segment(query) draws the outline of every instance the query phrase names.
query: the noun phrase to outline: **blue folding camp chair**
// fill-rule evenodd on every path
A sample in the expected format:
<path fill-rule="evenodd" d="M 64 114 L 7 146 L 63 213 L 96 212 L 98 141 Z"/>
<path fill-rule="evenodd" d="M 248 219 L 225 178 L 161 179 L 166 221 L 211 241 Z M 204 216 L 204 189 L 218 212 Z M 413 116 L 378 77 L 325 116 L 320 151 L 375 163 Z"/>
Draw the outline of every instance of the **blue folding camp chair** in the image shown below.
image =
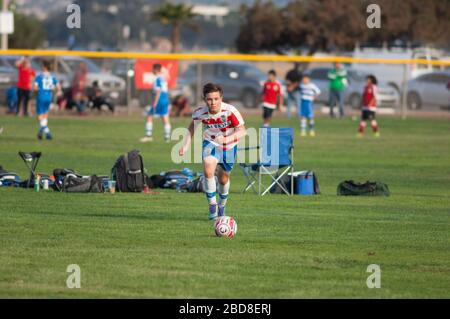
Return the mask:
<path fill-rule="evenodd" d="M 243 194 L 251 188 L 254 192 L 261 196 L 266 195 L 276 184 L 280 187 L 282 191 L 288 195 L 293 195 L 293 177 L 294 165 L 293 142 L 294 132 L 293 128 L 261 128 L 259 133 L 260 137 L 260 142 L 258 146 L 239 149 L 245 151 L 257 149 L 258 159 L 256 163 L 241 163 L 240 166 L 247 180 L 247 184 L 243 191 Z M 280 179 L 290 172 L 291 185 L 289 190 L 284 184 L 280 183 Z M 263 175 L 270 176 L 270 184 L 267 188 L 262 182 Z M 259 189 L 254 188 L 256 183 Z"/>

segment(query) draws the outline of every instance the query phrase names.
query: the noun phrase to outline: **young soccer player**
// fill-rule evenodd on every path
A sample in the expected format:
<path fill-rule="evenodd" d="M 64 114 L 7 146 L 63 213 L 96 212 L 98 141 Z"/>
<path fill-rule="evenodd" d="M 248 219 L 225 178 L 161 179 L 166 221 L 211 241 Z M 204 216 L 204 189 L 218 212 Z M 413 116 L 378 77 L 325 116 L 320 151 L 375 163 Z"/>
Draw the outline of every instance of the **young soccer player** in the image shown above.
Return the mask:
<path fill-rule="evenodd" d="M 36 114 L 37 114 L 40 127 L 37 136 L 38 139 L 42 140 L 45 133 L 45 139 L 50 140 L 53 138 L 48 125 L 48 115 L 49 111 L 53 98 L 53 93 L 55 90 L 60 91 L 61 89 L 60 85 L 57 80 L 55 76 L 50 73 L 51 65 L 49 61 L 44 60 L 42 63 L 42 72 L 36 76 L 34 84 L 34 90 L 37 91 L 36 104 Z"/>
<path fill-rule="evenodd" d="M 170 141 L 171 130 L 171 126 L 169 116 L 169 107 L 170 103 L 169 101 L 168 86 L 167 82 L 162 73 L 162 68 L 161 64 L 153 64 L 153 73 L 156 77 L 154 83 L 153 89 L 154 99 L 153 104 L 150 109 L 147 115 L 147 119 L 145 127 L 145 136 L 140 141 L 144 143 L 153 141 L 153 117 L 161 117 L 163 121 L 164 125 L 164 138 L 166 142 Z"/>
<path fill-rule="evenodd" d="M 363 102 L 362 112 L 358 135 L 359 137 L 363 137 L 366 125 L 366 121 L 371 120 L 371 125 L 375 138 L 380 136 L 378 124 L 376 120 L 376 116 L 377 102 L 376 100 L 377 86 L 378 81 L 374 75 L 369 75 L 367 78 L 367 83 L 364 89 L 363 98 L 362 102 Z"/>
<path fill-rule="evenodd" d="M 262 102 L 263 112 L 263 118 L 264 122 L 263 127 L 269 127 L 271 120 L 273 112 L 277 107 L 277 100 L 279 99 L 280 110 L 284 109 L 283 108 L 283 97 L 280 84 L 276 78 L 276 73 L 273 69 L 268 72 L 268 78 L 264 85 L 262 95 L 263 104 Z"/>
<path fill-rule="evenodd" d="M 225 215 L 225 208 L 228 197 L 230 185 L 230 176 L 235 160 L 238 140 L 246 135 L 246 130 L 244 125 L 244 121 L 240 113 L 234 106 L 222 102 L 223 90 L 219 85 L 208 83 L 203 87 L 203 95 L 206 106 L 200 107 L 195 110 L 192 116 L 192 120 L 188 128 L 189 133 L 185 137 L 183 145 L 179 151 L 180 156 L 184 155 L 188 148 L 195 130 L 201 123 L 203 126 L 203 145 L 202 154 L 205 180 L 204 187 L 209 206 L 209 219 L 212 220 Z M 219 185 L 216 185 L 215 174 L 217 166 L 218 168 L 218 179 Z M 219 193 L 219 201 L 217 204 L 216 193 L 216 186 Z"/>
<path fill-rule="evenodd" d="M 315 84 L 311 82 L 309 76 L 304 76 L 301 83 L 300 88 L 300 92 L 301 98 L 299 108 L 298 108 L 300 120 L 301 136 L 306 136 L 307 122 L 308 120 L 309 129 L 309 133 L 311 137 L 315 137 L 314 120 L 314 113 L 313 102 L 316 97 L 320 95 L 321 91 Z"/>

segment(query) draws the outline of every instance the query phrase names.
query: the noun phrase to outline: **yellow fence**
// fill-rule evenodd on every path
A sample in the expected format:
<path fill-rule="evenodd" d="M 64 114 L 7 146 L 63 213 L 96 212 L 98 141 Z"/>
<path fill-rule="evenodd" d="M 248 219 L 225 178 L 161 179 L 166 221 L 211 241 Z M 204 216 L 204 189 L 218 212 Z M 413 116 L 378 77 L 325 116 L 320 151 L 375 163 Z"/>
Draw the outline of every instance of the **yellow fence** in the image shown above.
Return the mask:
<path fill-rule="evenodd" d="M 0 55 L 18 55 L 41 56 L 79 56 L 93 58 L 133 59 L 139 58 L 144 59 L 157 59 L 180 60 L 228 60 L 251 61 L 294 62 L 310 62 L 327 63 L 337 62 L 348 63 L 387 64 L 420 64 L 433 65 L 450 66 L 450 61 L 442 60 L 410 59 L 385 59 L 359 58 L 336 56 L 323 57 L 301 56 L 265 55 L 235 54 L 198 54 L 196 53 L 182 54 L 147 53 L 141 52 L 109 52 L 87 51 L 46 50 L 0 50 Z"/>

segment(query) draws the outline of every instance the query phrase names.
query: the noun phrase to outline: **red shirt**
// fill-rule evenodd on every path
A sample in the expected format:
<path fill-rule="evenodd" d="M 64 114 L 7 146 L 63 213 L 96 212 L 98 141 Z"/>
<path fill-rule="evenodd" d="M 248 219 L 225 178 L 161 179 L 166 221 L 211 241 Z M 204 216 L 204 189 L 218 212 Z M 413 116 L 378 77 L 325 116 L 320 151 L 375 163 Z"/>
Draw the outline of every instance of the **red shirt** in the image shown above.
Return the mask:
<path fill-rule="evenodd" d="M 22 66 L 18 66 L 18 77 L 17 88 L 25 90 L 31 90 L 32 86 L 32 80 L 35 76 L 36 75 L 35 71 L 31 68 L 26 68 Z"/>
<path fill-rule="evenodd" d="M 375 85 L 371 84 L 365 86 L 363 96 L 363 108 L 368 109 L 372 109 L 370 110 L 376 109 L 377 104 L 376 101 L 376 94 L 377 88 Z"/>
<path fill-rule="evenodd" d="M 278 97 L 281 93 L 281 85 L 277 82 L 272 82 L 268 81 L 264 83 L 263 94 L 263 106 L 274 109 L 276 108 L 277 100 Z"/>

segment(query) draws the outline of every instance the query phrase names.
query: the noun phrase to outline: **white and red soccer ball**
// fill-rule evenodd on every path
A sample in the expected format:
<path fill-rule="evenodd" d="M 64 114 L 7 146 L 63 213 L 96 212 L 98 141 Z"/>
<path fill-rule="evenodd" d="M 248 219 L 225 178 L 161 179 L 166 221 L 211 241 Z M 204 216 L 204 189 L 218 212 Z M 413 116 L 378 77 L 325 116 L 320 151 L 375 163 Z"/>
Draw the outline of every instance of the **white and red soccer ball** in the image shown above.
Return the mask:
<path fill-rule="evenodd" d="M 216 220 L 214 225 L 215 233 L 218 237 L 225 237 L 232 238 L 236 235 L 237 231 L 237 224 L 234 218 L 232 217 L 227 216 L 224 216 L 220 217 Z"/>

